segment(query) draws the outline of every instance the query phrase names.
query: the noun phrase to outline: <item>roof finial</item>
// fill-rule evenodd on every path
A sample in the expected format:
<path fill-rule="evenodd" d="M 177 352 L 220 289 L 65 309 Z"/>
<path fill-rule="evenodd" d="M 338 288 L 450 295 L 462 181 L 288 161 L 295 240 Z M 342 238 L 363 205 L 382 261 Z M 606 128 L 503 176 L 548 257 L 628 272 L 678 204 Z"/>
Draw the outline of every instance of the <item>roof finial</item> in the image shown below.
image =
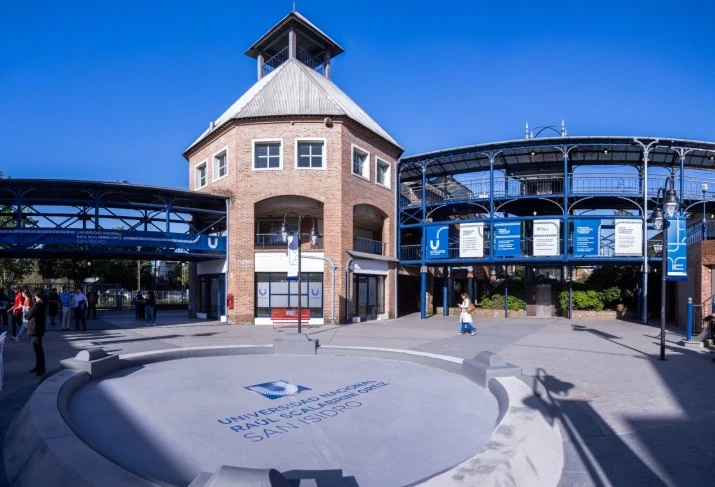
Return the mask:
<path fill-rule="evenodd" d="M 296 0 L 293 0 L 293 10 L 291 11 L 295 12 L 296 10 Z"/>
<path fill-rule="evenodd" d="M 564 119 L 562 119 L 561 128 L 561 135 L 562 137 L 566 137 L 567 133 L 566 131 Z"/>
<path fill-rule="evenodd" d="M 528 122 L 527 120 L 525 127 L 525 139 L 530 139 L 529 130 Z"/>

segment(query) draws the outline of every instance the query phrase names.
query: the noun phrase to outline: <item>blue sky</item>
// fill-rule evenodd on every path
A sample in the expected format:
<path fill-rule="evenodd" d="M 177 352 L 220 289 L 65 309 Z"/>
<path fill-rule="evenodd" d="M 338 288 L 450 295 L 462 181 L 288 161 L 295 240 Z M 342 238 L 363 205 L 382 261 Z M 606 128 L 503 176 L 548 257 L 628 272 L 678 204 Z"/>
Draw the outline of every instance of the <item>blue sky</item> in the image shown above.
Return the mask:
<path fill-rule="evenodd" d="M 715 141 L 715 1 L 702 1 L 547 2 L 488 2 L 445 0 L 441 2 L 298 0 L 297 9 L 347 50 L 333 61 L 333 80 L 395 138 L 409 154 L 476 143 L 522 138 L 525 121 L 532 127 L 559 123 L 564 118 L 570 135 L 651 135 Z M 0 171 L 14 178 L 50 178 L 129 182 L 186 188 L 189 174 L 181 153 L 202 131 L 256 81 L 255 61 L 243 54 L 250 45 L 291 10 L 292 0 L 196 2 L 192 1 L 69 2 L 0 2 L 0 143 Z"/>

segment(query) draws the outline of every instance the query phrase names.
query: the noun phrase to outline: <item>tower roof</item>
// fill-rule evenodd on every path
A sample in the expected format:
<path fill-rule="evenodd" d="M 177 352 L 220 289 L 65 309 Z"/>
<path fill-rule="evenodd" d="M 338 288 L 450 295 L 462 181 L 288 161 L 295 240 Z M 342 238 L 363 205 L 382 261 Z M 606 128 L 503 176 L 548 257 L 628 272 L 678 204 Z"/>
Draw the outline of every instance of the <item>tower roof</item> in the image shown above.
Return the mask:
<path fill-rule="evenodd" d="M 186 151 L 190 150 L 214 131 L 231 120 L 261 117 L 305 116 L 346 116 L 401 149 L 397 142 L 361 108 L 332 81 L 295 59 L 289 59 L 256 83 L 224 112 Z"/>
<path fill-rule="evenodd" d="M 344 52 L 344 49 L 328 36 L 320 29 L 296 11 L 291 12 L 267 32 L 244 53 L 250 57 L 256 58 L 262 53 L 273 56 L 288 43 L 282 38 L 287 37 L 290 27 L 298 27 L 298 30 L 305 39 L 306 46 L 312 55 L 316 55 L 315 49 L 328 49 L 332 58 Z"/>

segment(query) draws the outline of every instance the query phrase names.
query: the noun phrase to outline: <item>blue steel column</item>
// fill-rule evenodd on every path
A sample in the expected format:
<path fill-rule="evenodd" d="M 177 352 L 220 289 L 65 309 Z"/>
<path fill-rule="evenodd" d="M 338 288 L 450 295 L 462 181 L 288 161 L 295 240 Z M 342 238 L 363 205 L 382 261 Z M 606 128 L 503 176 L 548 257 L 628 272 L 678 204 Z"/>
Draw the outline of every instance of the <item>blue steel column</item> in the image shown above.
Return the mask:
<path fill-rule="evenodd" d="M 421 222 L 422 238 L 421 261 L 421 286 L 420 309 L 421 319 L 426 319 L 426 302 L 427 280 L 426 251 L 427 248 L 426 235 L 426 165 L 422 167 L 422 190 L 421 207 L 422 215 Z"/>
<path fill-rule="evenodd" d="M 685 156 L 684 152 L 680 152 L 680 173 L 679 177 L 680 181 L 680 200 L 684 202 L 685 196 L 685 192 L 684 169 L 684 164 Z M 681 205 L 680 212 L 680 216 L 684 216 L 684 205 Z M 703 214 L 703 219 L 705 218 L 705 214 Z"/>
<path fill-rule="evenodd" d="M 564 157 L 564 170 L 563 191 L 564 197 L 563 220 L 563 261 L 567 262 L 569 258 L 568 248 L 569 236 L 569 203 L 570 183 L 568 169 L 568 147 L 564 146 L 562 149 Z"/>
<path fill-rule="evenodd" d="M 450 278 L 448 278 L 448 268 L 444 266 L 443 271 L 444 278 L 443 283 L 443 316 L 449 316 L 449 305 L 450 307 L 449 298 L 449 292 Z"/>
<path fill-rule="evenodd" d="M 489 159 L 490 164 L 489 173 L 490 186 L 489 195 L 489 233 L 490 237 L 489 256 L 489 262 L 493 263 L 495 255 L 494 240 L 494 158 L 495 156 L 493 152 L 489 152 Z"/>

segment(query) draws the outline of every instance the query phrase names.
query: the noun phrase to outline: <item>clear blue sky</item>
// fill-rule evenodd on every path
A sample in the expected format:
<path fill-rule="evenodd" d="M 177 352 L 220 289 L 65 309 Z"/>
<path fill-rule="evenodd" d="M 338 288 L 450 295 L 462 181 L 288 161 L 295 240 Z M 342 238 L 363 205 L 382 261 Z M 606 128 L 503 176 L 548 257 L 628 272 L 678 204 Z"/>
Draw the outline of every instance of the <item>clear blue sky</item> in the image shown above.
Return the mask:
<path fill-rule="evenodd" d="M 525 121 L 532 126 L 558 124 L 564 117 L 570 135 L 651 135 L 715 141 L 715 3 L 711 0 L 671 2 L 645 1 L 556 2 L 472 1 L 298 0 L 296 8 L 346 49 L 333 63 L 333 80 L 412 154 L 474 143 L 522 138 Z M 242 54 L 251 44 L 291 10 L 292 0 L 91 2 L 73 1 L 0 2 L 0 172 L 15 178 L 62 178 L 129 182 L 186 188 L 189 173 L 181 153 L 202 131 L 256 81 L 255 61 Z"/>

